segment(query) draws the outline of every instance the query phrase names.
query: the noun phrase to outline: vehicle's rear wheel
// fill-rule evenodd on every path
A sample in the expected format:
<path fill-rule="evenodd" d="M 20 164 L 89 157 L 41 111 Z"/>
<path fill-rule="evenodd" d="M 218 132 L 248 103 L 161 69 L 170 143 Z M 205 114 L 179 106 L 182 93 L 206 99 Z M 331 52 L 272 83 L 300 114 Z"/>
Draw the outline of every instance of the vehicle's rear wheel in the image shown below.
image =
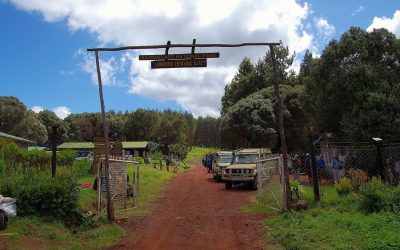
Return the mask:
<path fill-rule="evenodd" d="M 217 182 L 221 182 L 222 181 L 221 176 L 216 176 L 216 180 Z"/>
<path fill-rule="evenodd" d="M 226 189 L 231 189 L 232 187 L 232 183 L 230 181 L 226 181 L 225 184 Z"/>

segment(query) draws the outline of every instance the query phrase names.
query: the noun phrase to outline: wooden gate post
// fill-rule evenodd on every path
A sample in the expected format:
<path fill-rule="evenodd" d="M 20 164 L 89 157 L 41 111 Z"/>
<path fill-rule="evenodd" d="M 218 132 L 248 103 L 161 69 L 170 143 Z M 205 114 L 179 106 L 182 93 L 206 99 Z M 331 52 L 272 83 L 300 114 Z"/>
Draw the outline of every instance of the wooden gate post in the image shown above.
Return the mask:
<path fill-rule="evenodd" d="M 109 221 L 114 221 L 114 208 L 112 199 L 111 194 L 110 186 L 109 173 L 109 148 L 110 150 L 108 135 L 109 130 L 108 125 L 105 114 L 105 108 L 103 95 L 102 84 L 100 68 L 99 61 L 99 55 L 98 51 L 95 51 L 96 61 L 97 73 L 98 79 L 99 91 L 101 106 L 102 120 L 104 136 L 105 146 L 105 172 L 106 178 L 107 200 L 107 216 Z"/>
<path fill-rule="evenodd" d="M 136 162 L 134 164 L 134 206 L 138 206 L 139 194 L 139 164 L 140 163 Z"/>
<path fill-rule="evenodd" d="M 273 75 L 275 96 L 277 97 L 278 105 L 279 130 L 280 134 L 281 144 L 281 151 L 283 155 L 283 166 L 282 177 L 283 181 L 282 185 L 283 189 L 283 207 L 282 205 L 284 211 L 289 211 L 291 203 L 291 193 L 289 179 L 289 175 L 287 159 L 287 150 L 285 136 L 283 121 L 283 104 L 279 89 L 279 75 L 274 48 L 274 45 L 269 45 L 273 67 L 274 74 Z"/>

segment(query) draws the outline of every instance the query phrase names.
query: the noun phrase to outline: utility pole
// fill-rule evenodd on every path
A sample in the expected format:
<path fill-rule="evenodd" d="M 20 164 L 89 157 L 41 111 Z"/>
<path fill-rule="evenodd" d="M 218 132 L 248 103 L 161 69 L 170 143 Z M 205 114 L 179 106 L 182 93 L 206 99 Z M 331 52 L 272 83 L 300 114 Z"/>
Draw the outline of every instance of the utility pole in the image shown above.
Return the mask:
<path fill-rule="evenodd" d="M 281 143 L 281 150 L 283 157 L 283 167 L 282 176 L 283 184 L 282 182 L 283 192 L 283 198 L 282 200 L 283 204 L 282 208 L 286 211 L 290 211 L 291 199 L 291 192 L 289 179 L 289 175 L 287 159 L 287 150 L 285 136 L 283 121 L 283 103 L 282 99 L 280 95 L 279 86 L 279 73 L 274 49 L 274 45 L 269 45 L 273 67 L 274 73 L 273 79 L 274 83 L 274 91 L 277 98 L 278 104 L 278 116 L 279 128 Z"/>

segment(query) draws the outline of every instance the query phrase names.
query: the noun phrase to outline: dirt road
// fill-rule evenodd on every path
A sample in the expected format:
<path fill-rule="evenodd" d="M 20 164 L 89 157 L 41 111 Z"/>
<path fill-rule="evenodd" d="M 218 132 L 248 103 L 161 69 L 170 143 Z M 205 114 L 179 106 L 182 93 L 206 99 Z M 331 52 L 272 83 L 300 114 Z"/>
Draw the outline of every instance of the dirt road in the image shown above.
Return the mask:
<path fill-rule="evenodd" d="M 128 221 L 122 224 L 126 233 L 125 237 L 110 249 L 141 249 L 146 250 L 155 249 L 264 249 L 265 247 L 259 233 L 261 225 L 262 215 L 240 211 L 240 207 L 249 202 L 256 192 L 241 187 L 237 187 L 226 191 L 224 184 L 214 182 L 211 175 L 202 166 L 198 166 L 194 169 L 181 174 L 174 178 L 167 189 L 164 198 L 159 200 L 158 208 L 150 216 L 138 221 Z"/>

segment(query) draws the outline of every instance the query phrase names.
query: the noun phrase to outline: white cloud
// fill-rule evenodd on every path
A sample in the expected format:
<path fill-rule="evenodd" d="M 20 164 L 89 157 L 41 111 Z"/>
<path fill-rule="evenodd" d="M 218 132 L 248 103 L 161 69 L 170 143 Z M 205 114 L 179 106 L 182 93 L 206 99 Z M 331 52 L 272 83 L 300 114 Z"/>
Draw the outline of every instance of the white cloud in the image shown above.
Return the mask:
<path fill-rule="evenodd" d="M 123 0 L 116 2 L 112 0 L 91 1 L 87 0 L 76 1 L 64 0 L 53 1 L 41 0 L 10 0 L 19 8 L 26 11 L 40 13 L 47 22 L 65 20 L 70 30 L 85 30 L 96 36 L 101 46 L 159 44 L 164 44 L 168 39 L 175 43 L 189 43 L 196 37 L 198 43 L 282 42 L 293 51 L 300 53 L 313 46 L 314 36 L 304 28 L 306 20 L 311 11 L 307 3 L 302 4 L 295 0 L 199 0 L 195 1 L 179 0 Z M 149 70 L 149 62 L 137 61 L 134 54 L 130 54 L 128 62 L 133 63 L 130 68 L 130 92 L 158 100 L 174 100 L 185 108 L 197 115 L 218 115 L 221 97 L 225 86 L 230 80 L 241 60 L 245 55 L 255 61 L 266 54 L 267 47 L 245 47 L 238 49 L 195 49 L 199 52 L 220 51 L 221 59 L 210 59 L 206 69 L 189 69 Z M 104 85 L 120 85 L 118 76 L 123 72 L 127 58 L 119 59 L 116 54 L 104 52 L 101 56 L 101 69 Z M 93 53 L 88 54 L 82 50 L 78 55 L 83 57 L 82 69 L 92 75 L 92 82 L 97 83 L 96 67 Z M 325 34 L 332 34 L 335 28 L 324 19 L 319 26 Z M 134 53 L 164 53 L 158 49 L 157 51 L 137 51 Z M 188 50 L 170 49 L 170 53 L 190 52 Z"/>
<path fill-rule="evenodd" d="M 320 32 L 324 35 L 328 37 L 332 35 L 335 31 L 335 27 L 333 25 L 329 24 L 327 20 L 323 18 L 314 18 L 314 23 L 319 32 Z"/>
<path fill-rule="evenodd" d="M 360 5 L 352 14 L 352 16 L 355 16 L 356 14 L 361 12 L 364 11 L 365 8 L 363 8 L 365 7 Z"/>
<path fill-rule="evenodd" d="M 31 109 L 33 112 L 38 113 L 44 110 L 44 108 L 40 106 L 33 106 Z"/>
<path fill-rule="evenodd" d="M 372 24 L 367 28 L 367 31 L 371 32 L 374 29 L 384 28 L 397 35 L 395 36 L 400 37 L 400 10 L 396 10 L 393 16 L 393 18 L 381 17 L 374 17 L 373 20 Z"/>
<path fill-rule="evenodd" d="M 61 119 L 63 119 L 67 117 L 71 112 L 70 108 L 69 108 L 65 106 L 58 106 L 51 110 Z M 33 106 L 31 109 L 33 112 L 38 113 L 45 110 L 42 106 Z"/>
<path fill-rule="evenodd" d="M 52 110 L 57 116 L 58 117 L 61 119 L 62 119 L 66 118 L 70 113 L 71 115 L 71 111 L 70 108 L 69 108 L 65 106 L 59 106 L 57 107 Z"/>

